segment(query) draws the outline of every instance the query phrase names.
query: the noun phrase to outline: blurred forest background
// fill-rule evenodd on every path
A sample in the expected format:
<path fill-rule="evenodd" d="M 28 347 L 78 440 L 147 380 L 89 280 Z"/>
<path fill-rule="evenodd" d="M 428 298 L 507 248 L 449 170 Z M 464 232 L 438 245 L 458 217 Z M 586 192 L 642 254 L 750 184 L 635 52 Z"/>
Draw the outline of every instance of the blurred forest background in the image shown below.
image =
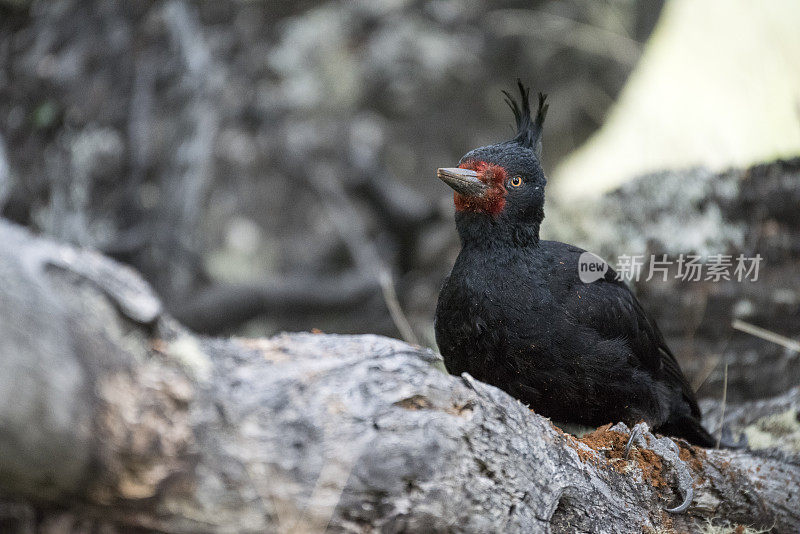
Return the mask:
<path fill-rule="evenodd" d="M 1 1 L 0 6 L 0 212 L 2 216 L 62 241 L 93 247 L 140 270 L 181 322 L 202 333 L 265 336 L 284 330 L 382 333 L 434 346 L 432 320 L 438 290 L 459 248 L 452 218 L 452 195 L 435 177 L 435 168 L 453 165 L 466 150 L 510 136 L 511 115 L 500 95 L 518 77 L 551 99 L 544 141 L 544 163 L 551 179 L 544 234 L 606 253 L 754 251 L 740 234 L 731 237 L 725 217 L 712 218 L 699 201 L 727 183 L 712 172 L 800 154 L 798 9 L 790 2 L 775 2 L 771 11 L 740 2 L 632 0 L 582 1 L 383 0 L 270 2 L 225 0 L 156 2 L 140 0 Z M 784 220 L 761 215 L 747 227 L 773 221 L 774 256 L 784 273 L 764 288 L 743 289 L 732 284 L 636 288 L 661 323 L 696 386 L 719 395 L 723 358 L 742 363 L 732 376 L 732 399 L 771 394 L 797 381 L 798 353 L 730 329 L 731 317 L 742 315 L 786 336 L 796 336 L 800 313 L 798 220 L 789 204 Z M 669 238 L 686 233 L 686 212 L 674 213 L 671 225 L 658 227 L 666 239 L 653 243 L 643 222 L 636 241 L 625 228 L 674 197 L 689 196 L 705 235 L 670 248 Z M 619 192 L 632 213 L 623 213 L 617 230 L 593 235 L 597 215 L 578 206 L 605 206 L 598 216 L 613 221 L 620 207 L 578 197 L 598 195 L 640 175 L 699 165 L 711 170 L 677 177 L 656 177 Z M 774 371 L 767 383 L 754 387 L 750 372 L 765 365 Z M 796 162 L 788 188 L 798 191 Z"/>

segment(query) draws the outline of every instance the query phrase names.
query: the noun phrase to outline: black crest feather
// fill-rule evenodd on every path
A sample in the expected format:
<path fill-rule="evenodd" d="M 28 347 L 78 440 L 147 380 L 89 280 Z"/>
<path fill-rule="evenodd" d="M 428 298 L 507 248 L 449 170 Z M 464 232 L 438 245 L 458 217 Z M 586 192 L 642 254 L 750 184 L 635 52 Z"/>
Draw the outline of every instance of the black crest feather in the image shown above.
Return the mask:
<path fill-rule="evenodd" d="M 517 131 L 515 137 L 511 140 L 523 146 L 532 149 L 538 158 L 541 154 L 543 125 L 548 108 L 546 101 L 546 95 L 540 92 L 538 96 L 538 107 L 535 118 L 531 118 L 531 113 L 529 97 L 529 89 L 524 86 L 520 79 L 516 79 L 521 97 L 520 103 L 506 91 L 502 91 L 505 96 L 505 101 L 511 109 L 515 117 Z"/>

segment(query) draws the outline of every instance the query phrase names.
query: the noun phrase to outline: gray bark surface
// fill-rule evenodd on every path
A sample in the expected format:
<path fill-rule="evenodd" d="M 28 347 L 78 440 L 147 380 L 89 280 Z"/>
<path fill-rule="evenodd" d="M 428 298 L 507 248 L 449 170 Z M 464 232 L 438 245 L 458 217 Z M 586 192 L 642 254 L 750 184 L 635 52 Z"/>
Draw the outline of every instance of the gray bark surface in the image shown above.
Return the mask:
<path fill-rule="evenodd" d="M 547 237 L 582 246 L 615 265 L 620 255 L 642 255 L 645 262 L 640 280 L 631 283 L 642 305 L 655 319 L 699 396 L 721 397 L 727 363 L 727 400 L 740 401 L 773 397 L 800 383 L 800 359 L 797 351 L 734 329 L 732 323 L 738 319 L 792 339 L 796 338 L 800 321 L 800 238 L 800 187 L 800 158 L 793 158 L 715 174 L 703 169 L 673 170 L 640 177 L 595 201 L 565 205 L 550 211 L 543 229 L 557 231 Z M 708 280 L 705 271 L 700 281 L 681 281 L 676 262 L 671 265 L 666 279 L 657 273 L 647 282 L 650 255 L 660 261 L 664 255 L 674 263 L 682 255 L 700 255 L 707 264 L 713 255 L 727 256 L 734 265 L 738 256 L 761 257 L 758 278 L 740 281 L 733 275 L 717 280 Z"/>
<path fill-rule="evenodd" d="M 453 377 L 439 371 L 436 354 L 392 339 L 369 335 L 284 334 L 268 339 L 217 339 L 194 336 L 163 313 L 158 299 L 133 271 L 90 251 L 71 248 L 37 238 L 20 228 L 0 221 L 0 526 L 4 532 L 322 532 L 626 532 L 698 531 L 707 518 L 790 533 L 800 529 L 800 465 L 795 454 L 775 448 L 755 452 L 696 449 L 643 431 L 628 461 L 621 456 L 629 432 L 623 425 L 600 429 L 579 441 L 504 393 L 467 376 Z M 769 405 L 777 411 L 796 410 L 800 393 L 795 389 Z M 664 509 L 680 504 L 689 490 L 694 495 L 686 514 L 668 514 Z M 750 424 L 746 412 L 735 408 L 736 422 Z"/>

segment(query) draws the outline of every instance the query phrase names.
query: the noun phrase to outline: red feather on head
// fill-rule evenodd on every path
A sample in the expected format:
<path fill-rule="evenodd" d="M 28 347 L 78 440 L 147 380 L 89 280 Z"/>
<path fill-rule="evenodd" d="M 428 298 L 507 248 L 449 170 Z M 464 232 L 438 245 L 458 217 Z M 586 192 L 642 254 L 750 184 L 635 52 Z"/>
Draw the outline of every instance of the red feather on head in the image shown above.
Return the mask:
<path fill-rule="evenodd" d="M 507 171 L 501 166 L 481 161 L 468 160 L 460 164 L 459 168 L 474 170 L 479 173 L 479 179 L 488 185 L 492 186 L 485 194 L 479 197 L 469 197 L 454 192 L 454 203 L 457 211 L 471 211 L 496 215 L 503 211 L 506 201 L 507 190 L 504 185 L 507 178 Z"/>

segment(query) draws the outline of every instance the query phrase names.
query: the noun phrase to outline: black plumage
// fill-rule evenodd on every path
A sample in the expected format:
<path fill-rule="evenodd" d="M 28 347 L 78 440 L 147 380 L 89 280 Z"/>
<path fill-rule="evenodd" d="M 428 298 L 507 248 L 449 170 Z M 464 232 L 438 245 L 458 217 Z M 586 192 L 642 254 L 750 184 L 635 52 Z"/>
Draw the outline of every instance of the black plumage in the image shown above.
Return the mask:
<path fill-rule="evenodd" d="M 532 118 L 527 91 L 520 82 L 520 102 L 505 93 L 516 119 L 517 131 L 512 140 L 472 150 L 461 159 L 458 168 L 439 169 L 438 176 L 455 190 L 456 223 L 462 247 L 454 266 L 441 291 L 435 317 L 436 339 L 448 370 L 454 374 L 466 372 L 513 395 L 541 414 L 558 421 L 595 426 L 620 421 L 632 425 L 642 420 L 664 434 L 681 437 L 697 445 L 712 446 L 715 441 L 700 423 L 701 415 L 694 394 L 657 325 L 611 268 L 602 279 L 586 284 L 579 279 L 578 262 L 583 250 L 564 243 L 539 240 L 539 230 L 543 217 L 545 178 L 540 162 L 542 127 L 547 107 L 541 94 L 536 115 Z"/>

